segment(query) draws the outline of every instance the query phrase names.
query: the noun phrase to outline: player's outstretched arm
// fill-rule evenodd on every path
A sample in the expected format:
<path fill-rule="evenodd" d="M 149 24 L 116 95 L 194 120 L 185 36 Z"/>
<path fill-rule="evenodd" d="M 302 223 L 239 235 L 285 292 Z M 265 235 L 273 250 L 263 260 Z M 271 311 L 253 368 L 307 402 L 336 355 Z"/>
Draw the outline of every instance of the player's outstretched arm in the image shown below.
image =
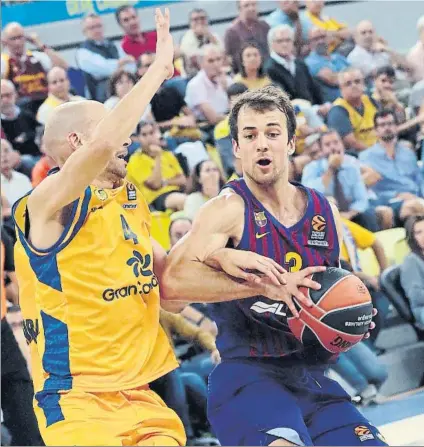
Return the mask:
<path fill-rule="evenodd" d="M 75 200 L 82 195 L 85 189 L 105 168 L 109 162 L 129 139 L 147 106 L 163 82 L 173 74 L 173 58 L 174 50 L 173 41 L 170 31 L 169 12 L 166 8 L 164 16 L 158 8 L 156 14 L 157 40 L 157 51 L 155 61 L 142 78 L 118 104 L 111 111 L 107 112 L 84 139 L 73 130 L 71 123 L 81 119 L 89 121 L 91 112 L 95 107 L 104 108 L 100 103 L 69 103 L 57 109 L 56 113 L 46 127 L 46 146 L 54 147 L 59 130 L 64 134 L 62 138 L 72 140 L 78 148 L 70 156 L 57 174 L 46 179 L 47 183 L 41 183 L 31 196 L 28 206 L 44 216 L 45 220 L 51 219 L 58 211 Z M 75 117 L 75 113 L 80 113 L 81 117 Z"/>
<path fill-rule="evenodd" d="M 257 295 L 263 295 L 275 300 L 284 301 L 292 308 L 292 294 L 302 300 L 307 300 L 292 283 L 289 290 L 284 286 L 285 278 L 292 274 L 285 273 L 284 269 L 272 260 L 254 253 L 225 248 L 230 238 L 240 238 L 240 229 L 243 225 L 239 218 L 244 215 L 244 204 L 242 199 L 234 194 L 220 196 L 210 201 L 201 208 L 193 223 L 193 229 L 170 251 L 163 276 L 161 292 L 163 300 L 194 302 L 219 302 L 246 298 Z M 314 282 L 306 276 L 323 269 L 319 267 L 311 267 L 298 273 L 295 284 L 310 287 L 320 287 Z M 254 270 L 258 273 L 247 273 L 246 270 Z"/>

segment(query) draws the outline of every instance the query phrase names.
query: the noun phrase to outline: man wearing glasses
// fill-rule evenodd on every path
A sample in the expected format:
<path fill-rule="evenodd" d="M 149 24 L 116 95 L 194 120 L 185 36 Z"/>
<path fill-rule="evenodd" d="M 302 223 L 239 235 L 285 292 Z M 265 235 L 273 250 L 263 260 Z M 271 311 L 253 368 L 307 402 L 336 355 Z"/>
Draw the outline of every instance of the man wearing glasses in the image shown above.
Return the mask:
<path fill-rule="evenodd" d="M 363 93 L 365 89 L 363 76 L 360 70 L 353 68 L 349 68 L 339 73 L 338 77 L 338 81 L 340 88 L 341 96 L 334 101 L 334 105 L 328 115 L 328 127 L 335 129 L 341 136 L 347 150 L 355 154 L 360 152 L 370 147 L 376 143 L 377 139 L 374 127 L 374 117 L 377 111 L 377 107 L 374 101 L 367 95 Z"/>
<path fill-rule="evenodd" d="M 209 26 L 209 20 L 206 11 L 203 9 L 196 8 L 191 11 L 189 17 L 189 24 L 190 28 L 183 36 L 180 43 L 180 51 L 184 58 L 184 66 L 187 76 L 191 77 L 197 74 L 200 69 L 199 62 L 199 56 L 201 52 L 201 48 L 205 45 L 212 44 L 222 47 L 222 44 L 218 36 L 212 32 Z"/>

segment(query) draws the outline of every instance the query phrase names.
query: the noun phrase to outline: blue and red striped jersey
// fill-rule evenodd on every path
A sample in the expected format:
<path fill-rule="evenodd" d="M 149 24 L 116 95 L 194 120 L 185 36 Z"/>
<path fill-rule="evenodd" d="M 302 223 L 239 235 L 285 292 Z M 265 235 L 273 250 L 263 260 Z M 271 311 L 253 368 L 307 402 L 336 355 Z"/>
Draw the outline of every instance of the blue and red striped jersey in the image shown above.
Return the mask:
<path fill-rule="evenodd" d="M 243 179 L 230 181 L 224 188 L 230 188 L 242 197 L 245 204 L 243 236 L 236 249 L 250 251 L 273 259 L 287 270 L 293 272 L 311 266 L 339 266 L 339 245 L 336 227 L 332 211 L 328 200 L 315 190 L 293 183 L 297 187 L 302 189 L 307 195 L 307 207 L 304 215 L 297 223 L 290 227 L 285 227 L 260 203 L 250 190 Z M 292 334 L 287 323 L 288 308 L 285 303 L 274 301 L 262 295 L 244 299 L 212 304 L 210 310 L 218 326 L 217 346 L 223 358 L 248 357 L 280 357 L 292 355 L 296 357 L 313 357 L 313 353 L 308 354 L 301 343 Z"/>

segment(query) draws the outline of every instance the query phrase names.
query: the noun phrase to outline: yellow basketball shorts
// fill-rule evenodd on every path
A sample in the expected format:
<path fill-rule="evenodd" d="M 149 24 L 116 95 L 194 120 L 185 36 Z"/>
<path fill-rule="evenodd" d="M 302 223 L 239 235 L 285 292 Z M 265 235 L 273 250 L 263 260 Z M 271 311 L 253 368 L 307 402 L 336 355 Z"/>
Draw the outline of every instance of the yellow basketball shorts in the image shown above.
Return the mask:
<path fill-rule="evenodd" d="M 181 446 L 185 445 L 186 439 L 183 425 L 175 412 L 166 406 L 160 397 L 146 386 L 118 392 L 88 392 L 72 390 L 63 392 L 55 392 L 45 391 L 36 394 L 34 402 L 35 411 L 41 434 L 46 445 L 79 446 L 129 446 L 140 445 Z"/>

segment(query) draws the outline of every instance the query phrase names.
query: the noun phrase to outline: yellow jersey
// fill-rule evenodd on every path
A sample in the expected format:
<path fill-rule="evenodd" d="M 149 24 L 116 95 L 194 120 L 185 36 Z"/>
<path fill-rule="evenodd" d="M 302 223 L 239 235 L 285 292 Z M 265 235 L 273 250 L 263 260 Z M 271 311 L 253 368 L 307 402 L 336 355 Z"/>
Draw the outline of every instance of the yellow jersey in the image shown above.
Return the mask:
<path fill-rule="evenodd" d="M 345 108 L 349 116 L 355 138 L 369 148 L 377 142 L 377 138 L 374 126 L 374 117 L 378 110 L 371 100 L 367 95 L 363 95 L 361 99 L 363 106 L 363 116 L 344 99 L 340 97 L 335 100 L 333 104 Z"/>
<path fill-rule="evenodd" d="M 138 151 L 131 156 L 127 166 L 128 180 L 135 184 L 141 191 L 148 204 L 150 204 L 159 196 L 168 192 L 175 191 L 179 191 L 179 187 L 171 185 L 165 186 L 157 190 L 153 190 L 147 187 L 144 183 L 152 174 L 155 164 L 155 159 L 145 153 Z M 176 157 L 171 152 L 163 151 L 161 155 L 161 172 L 163 180 L 167 180 L 184 173 Z"/>
<path fill-rule="evenodd" d="M 17 229 L 17 242 L 15 246 L 15 266 L 20 288 L 20 302 L 24 318 L 24 333 L 30 348 L 35 392 L 73 390 L 104 392 L 132 389 L 147 384 L 178 366 L 166 335 L 159 323 L 160 302 L 158 281 L 153 272 L 153 254 L 150 236 L 151 216 L 146 202 L 133 184 L 125 181 L 121 187 L 114 189 L 102 189 L 92 186 L 87 187 L 84 194 L 72 204 L 69 220 L 59 240 L 48 251 L 34 248 L 26 234 L 28 225 L 26 206 L 28 195 L 21 199 L 14 205 L 13 214 Z"/>

